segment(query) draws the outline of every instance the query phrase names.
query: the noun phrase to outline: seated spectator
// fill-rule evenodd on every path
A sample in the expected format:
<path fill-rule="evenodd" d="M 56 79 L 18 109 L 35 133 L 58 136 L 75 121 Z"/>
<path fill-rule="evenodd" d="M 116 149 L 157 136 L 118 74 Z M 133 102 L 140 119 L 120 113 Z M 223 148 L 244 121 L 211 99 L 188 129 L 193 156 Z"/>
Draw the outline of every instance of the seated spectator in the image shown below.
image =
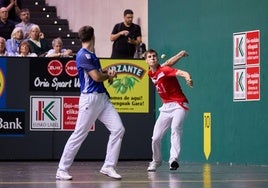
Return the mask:
<path fill-rule="evenodd" d="M 62 48 L 63 44 L 63 43 L 60 37 L 56 38 L 52 41 L 52 45 L 53 49 L 50 49 L 47 54 L 46 57 L 72 57 L 73 55 L 72 50 L 70 49 L 64 49 Z"/>
<path fill-rule="evenodd" d="M 37 54 L 36 53 L 32 53 L 31 51 L 30 44 L 25 40 L 21 42 L 19 46 L 19 54 L 16 56 L 21 57 L 37 57 Z"/>
<path fill-rule="evenodd" d="M 5 38 L 1 37 L 0 38 L 0 56 L 9 56 L 11 55 L 7 52 L 6 47 L 6 42 Z"/>
<path fill-rule="evenodd" d="M 47 41 L 44 37 L 44 35 L 40 30 L 39 26 L 37 25 L 33 25 L 30 30 L 29 37 L 28 41 L 30 45 L 31 51 L 41 57 L 44 57 L 49 49 L 50 49 L 48 45 Z"/>
<path fill-rule="evenodd" d="M 14 29 L 11 35 L 11 38 L 7 40 L 6 45 L 7 52 L 13 56 L 17 55 L 18 53 L 19 44 L 20 44 L 23 38 L 23 33 L 22 28 L 17 27 L 19 28 L 14 28 Z"/>
<path fill-rule="evenodd" d="M 21 22 L 15 25 L 15 27 L 21 27 L 23 31 L 24 35 L 24 39 L 26 39 L 29 35 L 30 29 L 34 24 L 30 22 L 30 13 L 29 9 L 25 8 L 26 9 L 21 9 L 20 14 L 20 16 Z"/>
<path fill-rule="evenodd" d="M 12 20 L 13 22 L 18 23 L 20 21 L 19 16 L 19 15 L 21 8 L 22 3 L 21 0 L 0 0 L 0 7 L 6 7 L 9 14 L 8 19 Z"/>
<path fill-rule="evenodd" d="M 6 39 L 6 40 L 10 38 L 12 32 L 15 27 L 15 26 L 14 22 L 8 19 L 8 13 L 7 8 L 3 7 L 1 8 L 0 9 L 0 36 Z"/>

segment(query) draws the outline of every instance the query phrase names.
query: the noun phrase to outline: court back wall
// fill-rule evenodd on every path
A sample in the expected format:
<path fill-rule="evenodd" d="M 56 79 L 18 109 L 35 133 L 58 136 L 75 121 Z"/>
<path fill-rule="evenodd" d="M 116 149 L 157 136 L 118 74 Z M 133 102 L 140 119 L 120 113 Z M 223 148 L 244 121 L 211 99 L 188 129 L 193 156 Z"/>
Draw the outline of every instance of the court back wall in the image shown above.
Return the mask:
<path fill-rule="evenodd" d="M 239 0 L 235 1 L 227 0 L 202 0 L 198 1 L 194 0 L 182 1 L 171 0 L 167 2 L 159 0 L 149 0 L 149 40 L 148 44 L 150 48 L 156 49 L 160 54 L 164 53 L 169 57 L 174 54 L 183 49 L 187 50 L 190 54 L 189 58 L 185 58 L 175 66 L 190 72 L 194 81 L 194 89 L 187 87 L 184 80 L 180 80 L 182 87 L 190 102 L 191 109 L 185 122 L 184 127 L 181 155 L 181 161 L 206 162 L 225 162 L 253 164 L 268 164 L 268 146 L 267 142 L 268 124 L 267 108 L 268 104 L 267 97 L 268 91 L 267 76 L 267 58 L 268 60 L 267 47 L 268 29 L 267 22 L 268 14 L 267 9 L 268 5 L 268 1 L 264 0 L 255 1 L 245 0 Z M 233 33 L 248 31 L 260 30 L 260 101 L 255 101 L 233 102 Z M 203 146 L 203 112 L 211 112 L 211 151 L 208 160 L 205 158 Z M 166 136 L 163 141 L 163 156 L 166 161 L 169 157 L 170 137 Z M 161 103 L 158 97 L 156 97 L 156 107 L 160 107 Z"/>

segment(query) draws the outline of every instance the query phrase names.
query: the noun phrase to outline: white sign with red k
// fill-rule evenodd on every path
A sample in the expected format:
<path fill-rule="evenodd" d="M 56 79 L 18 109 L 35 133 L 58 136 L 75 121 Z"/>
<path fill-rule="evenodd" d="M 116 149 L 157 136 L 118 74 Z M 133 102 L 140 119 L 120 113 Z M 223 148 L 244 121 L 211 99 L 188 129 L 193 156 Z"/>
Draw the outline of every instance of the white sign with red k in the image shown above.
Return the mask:
<path fill-rule="evenodd" d="M 233 101 L 237 101 L 260 100 L 260 30 L 255 30 L 253 31 L 241 32 L 233 34 Z"/>

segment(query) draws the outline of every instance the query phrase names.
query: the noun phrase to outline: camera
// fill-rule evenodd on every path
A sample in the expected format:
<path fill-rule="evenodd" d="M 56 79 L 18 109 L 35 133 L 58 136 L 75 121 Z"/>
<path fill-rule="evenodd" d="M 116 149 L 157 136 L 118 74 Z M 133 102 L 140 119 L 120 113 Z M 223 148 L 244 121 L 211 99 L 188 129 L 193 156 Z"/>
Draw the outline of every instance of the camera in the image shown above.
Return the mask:
<path fill-rule="evenodd" d="M 129 34 L 128 33 L 127 38 L 133 39 L 131 40 L 135 39 L 135 36 L 133 34 Z"/>

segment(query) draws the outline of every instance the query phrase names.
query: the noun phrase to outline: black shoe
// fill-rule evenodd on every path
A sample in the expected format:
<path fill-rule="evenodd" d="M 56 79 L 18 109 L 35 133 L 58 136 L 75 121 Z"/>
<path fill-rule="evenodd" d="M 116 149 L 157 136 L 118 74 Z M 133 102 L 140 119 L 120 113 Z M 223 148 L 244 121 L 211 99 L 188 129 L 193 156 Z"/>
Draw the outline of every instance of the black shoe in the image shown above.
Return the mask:
<path fill-rule="evenodd" d="M 177 170 L 178 167 L 179 169 L 179 163 L 177 161 L 173 161 L 170 165 L 170 170 Z"/>

